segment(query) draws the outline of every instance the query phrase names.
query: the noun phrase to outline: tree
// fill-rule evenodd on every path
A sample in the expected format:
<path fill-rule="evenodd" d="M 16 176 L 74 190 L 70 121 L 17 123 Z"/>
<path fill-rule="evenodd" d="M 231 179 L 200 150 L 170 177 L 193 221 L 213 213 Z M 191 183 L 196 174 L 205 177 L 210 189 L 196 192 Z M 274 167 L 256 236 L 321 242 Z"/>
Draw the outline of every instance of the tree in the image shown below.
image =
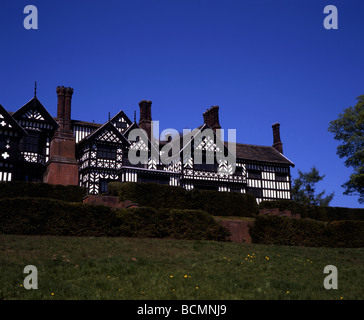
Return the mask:
<path fill-rule="evenodd" d="M 359 203 L 364 203 L 364 95 L 357 97 L 358 102 L 354 107 L 350 106 L 349 108 L 344 109 L 343 113 L 340 113 L 337 119 L 330 122 L 329 131 L 330 132 L 334 133 L 334 138 L 342 143 L 337 148 L 337 153 L 340 158 L 346 158 L 344 163 L 346 167 L 350 167 L 354 169 L 354 173 L 350 175 L 349 180 L 341 186 L 345 189 L 344 194 L 347 195 L 359 195 Z"/>
<path fill-rule="evenodd" d="M 334 192 L 326 196 L 325 195 L 325 190 L 316 195 L 315 192 L 316 184 L 323 179 L 325 175 L 320 176 L 319 171 L 313 166 L 309 172 L 305 173 L 299 170 L 298 171 L 299 177 L 293 180 L 292 194 L 292 198 L 294 201 L 308 205 L 324 206 L 328 206 L 332 200 L 334 196 Z"/>

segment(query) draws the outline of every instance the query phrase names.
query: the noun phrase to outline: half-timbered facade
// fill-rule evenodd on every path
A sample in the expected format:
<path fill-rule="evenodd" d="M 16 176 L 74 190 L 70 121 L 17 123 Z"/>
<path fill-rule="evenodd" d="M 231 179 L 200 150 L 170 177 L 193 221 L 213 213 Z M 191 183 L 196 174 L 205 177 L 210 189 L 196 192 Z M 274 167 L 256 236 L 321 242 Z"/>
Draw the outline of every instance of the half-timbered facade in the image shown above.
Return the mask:
<path fill-rule="evenodd" d="M 219 132 L 220 126 L 218 113 L 219 107 L 214 106 L 203 113 L 203 124 L 191 132 L 161 141 L 153 136 L 151 109 L 151 101 L 143 100 L 139 103 L 140 117 L 138 124 L 134 113 L 134 122 L 121 110 L 103 124 L 74 120 L 70 118 L 71 100 L 73 92 L 72 88 L 57 87 L 58 103 L 57 117 L 52 117 L 36 96 L 15 112 L 7 112 L 0 104 L 0 181 L 22 180 L 27 181 L 41 181 L 64 184 L 70 183 L 62 180 L 63 173 L 55 179 L 51 177 L 58 165 L 63 171 L 78 165 L 78 184 L 86 188 L 89 194 L 107 193 L 107 186 L 110 181 L 130 182 L 151 182 L 183 187 L 188 190 L 195 189 L 203 189 L 254 194 L 258 202 L 264 200 L 291 199 L 291 181 L 290 168 L 295 165 L 284 156 L 278 123 L 273 125 L 273 146 L 260 146 L 236 143 L 234 146 L 220 140 Z M 67 147 L 62 152 L 62 142 L 67 139 Z M 232 152 L 234 156 L 234 162 L 228 157 Z"/>
<path fill-rule="evenodd" d="M 11 181 L 18 178 L 16 175 L 17 171 L 21 164 L 19 156 L 19 141 L 28 135 L 27 133 L 14 119 L 0 104 L 0 181 Z"/>
<path fill-rule="evenodd" d="M 55 131 L 58 127 L 57 123 L 36 97 L 35 97 L 11 115 L 13 119 L 28 133 L 20 139 L 18 147 L 19 149 L 19 162 L 16 173 L 16 179 L 26 181 L 43 182 L 43 176 L 46 170 L 46 164 L 49 160 L 50 152 L 50 145 L 51 139 Z"/>

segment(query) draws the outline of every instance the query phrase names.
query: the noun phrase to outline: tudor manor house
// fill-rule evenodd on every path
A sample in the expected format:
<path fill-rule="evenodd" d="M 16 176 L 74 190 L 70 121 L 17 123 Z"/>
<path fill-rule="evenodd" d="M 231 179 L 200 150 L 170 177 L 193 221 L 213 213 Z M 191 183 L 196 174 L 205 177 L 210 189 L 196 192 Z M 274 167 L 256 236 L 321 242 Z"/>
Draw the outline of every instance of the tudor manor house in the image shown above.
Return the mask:
<path fill-rule="evenodd" d="M 204 137 L 198 141 L 200 145 L 194 145 L 193 152 L 184 157 L 181 148 L 180 157 L 167 165 L 152 156 L 151 129 L 152 125 L 151 101 L 143 100 L 139 102 L 140 114 L 139 122 L 133 121 L 121 110 L 104 124 L 85 122 L 71 118 L 71 103 L 73 92 L 72 88 L 60 86 L 56 88 L 57 98 L 57 116 L 53 117 L 37 98 L 36 92 L 31 100 L 14 112 L 8 111 L 0 104 L 0 181 L 28 181 L 67 185 L 78 185 L 86 188 L 88 194 L 98 194 L 107 192 L 107 184 L 112 181 L 143 183 L 150 182 L 184 187 L 188 190 L 201 189 L 254 194 L 258 202 L 265 200 L 291 199 L 291 181 L 290 168 L 295 165 L 283 155 L 283 148 L 280 136 L 280 123 L 273 124 L 273 146 L 262 146 L 236 143 L 236 168 L 234 174 L 228 174 L 222 168 L 227 163 L 218 160 L 212 165 L 203 160 L 201 165 L 194 162 L 195 151 L 204 154 L 208 151 L 213 151 L 217 155 L 225 150 L 216 147 L 217 135 Z M 219 106 L 213 106 L 203 113 L 203 124 L 195 129 L 201 134 L 208 129 L 214 133 L 221 128 L 219 121 Z M 132 164 L 128 159 L 128 150 L 148 152 L 148 160 L 146 164 Z M 147 135 L 145 140 L 130 134 L 133 129 L 144 129 Z M 163 148 L 163 141 L 158 147 Z M 223 147 L 228 148 L 227 141 Z M 191 143 L 195 140 L 192 134 Z"/>

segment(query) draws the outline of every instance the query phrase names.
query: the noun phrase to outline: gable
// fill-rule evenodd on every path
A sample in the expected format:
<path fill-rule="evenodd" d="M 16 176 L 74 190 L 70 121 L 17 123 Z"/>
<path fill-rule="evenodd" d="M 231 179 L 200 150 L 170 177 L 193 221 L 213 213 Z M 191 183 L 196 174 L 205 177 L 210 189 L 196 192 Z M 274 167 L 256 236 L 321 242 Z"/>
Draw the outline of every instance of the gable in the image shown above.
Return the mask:
<path fill-rule="evenodd" d="M 105 142 L 121 143 L 122 142 L 119 136 L 113 132 L 109 130 L 105 129 L 96 136 L 95 135 L 95 140 L 97 140 Z"/>
<path fill-rule="evenodd" d="M 115 127 L 119 132 L 123 133 L 132 125 L 132 121 L 127 117 L 125 113 L 122 110 L 118 112 L 110 121 Z"/>
<path fill-rule="evenodd" d="M 130 132 L 134 129 L 140 129 L 139 125 L 135 122 L 134 122 L 124 131 L 123 135 L 126 136 L 124 137 L 130 141 L 129 136 Z"/>
<path fill-rule="evenodd" d="M 193 130 L 190 134 L 190 139 L 184 146 L 183 136 L 181 137 L 182 143 L 182 147 L 180 152 L 188 151 L 184 153 L 189 153 L 189 150 L 193 149 L 193 152 L 197 151 L 198 152 L 207 151 L 216 153 L 216 156 L 223 156 L 227 154 L 231 153 L 227 146 L 227 143 L 222 142 L 213 129 L 209 125 L 205 124 L 200 127 Z M 208 135 L 203 135 L 206 130 L 214 136 Z"/>
<path fill-rule="evenodd" d="M 14 131 L 18 133 L 15 135 L 23 136 L 21 135 L 26 135 L 26 133 L 23 129 L 5 109 L 0 104 L 0 128 L 1 132 L 8 131 L 6 132 L 12 131 L 10 132 Z"/>
<path fill-rule="evenodd" d="M 45 108 L 35 96 L 34 98 L 27 103 L 13 114 L 13 118 L 17 120 L 18 122 L 23 128 L 36 129 L 55 130 L 58 126 L 57 122 L 53 118 L 48 112 Z"/>
<path fill-rule="evenodd" d="M 130 136 L 130 132 L 135 129 L 137 129 L 142 130 L 139 125 L 135 122 L 133 122 L 124 133 L 124 135 L 128 140 L 130 144 L 130 149 L 144 151 L 151 151 L 152 156 L 153 155 L 159 155 L 159 151 L 156 147 L 154 143 L 153 145 L 149 139 L 147 134 L 143 134 L 143 138 L 138 140 L 139 141 L 131 140 Z M 153 147 L 153 151 L 152 153 L 152 149 Z"/>
<path fill-rule="evenodd" d="M 118 144 L 129 145 L 129 141 L 124 137 L 122 133 L 117 130 L 115 126 L 109 121 L 79 142 L 82 144 L 87 141 L 98 141 L 108 143 L 113 143 Z"/>

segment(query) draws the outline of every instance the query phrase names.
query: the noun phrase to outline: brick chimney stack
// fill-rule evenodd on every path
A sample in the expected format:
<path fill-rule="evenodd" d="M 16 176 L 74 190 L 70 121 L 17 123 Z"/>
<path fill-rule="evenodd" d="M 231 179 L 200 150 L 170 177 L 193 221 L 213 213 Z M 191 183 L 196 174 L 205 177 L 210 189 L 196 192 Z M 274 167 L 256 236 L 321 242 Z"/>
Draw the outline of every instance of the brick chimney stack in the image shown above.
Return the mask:
<path fill-rule="evenodd" d="M 67 131 L 67 132 L 71 131 L 71 101 L 73 93 L 73 89 L 69 87 L 58 86 L 56 90 L 58 99 L 57 106 L 57 120 L 59 124 L 62 131 Z"/>
<path fill-rule="evenodd" d="M 148 100 L 142 100 L 139 102 L 140 112 L 140 116 L 139 125 L 141 129 L 145 130 L 148 136 L 149 140 L 151 140 L 151 121 L 152 123 L 151 108 L 152 102 Z"/>
<path fill-rule="evenodd" d="M 272 125 L 273 131 L 273 147 L 278 151 L 283 154 L 283 145 L 280 138 L 280 124 L 278 123 L 276 123 Z"/>
<path fill-rule="evenodd" d="M 219 106 L 212 106 L 211 108 L 207 110 L 203 113 L 204 123 L 207 124 L 216 132 L 216 129 L 221 129 L 221 127 L 219 121 Z"/>
<path fill-rule="evenodd" d="M 76 142 L 71 127 L 71 102 L 73 91 L 73 89 L 68 87 L 58 86 L 56 90 L 58 99 L 57 104 L 57 122 L 59 126 L 53 136 L 50 145 L 50 158 L 47 164 L 47 168 L 43 178 L 44 182 L 52 184 L 73 185 L 78 185 L 78 164 L 75 157 Z"/>

